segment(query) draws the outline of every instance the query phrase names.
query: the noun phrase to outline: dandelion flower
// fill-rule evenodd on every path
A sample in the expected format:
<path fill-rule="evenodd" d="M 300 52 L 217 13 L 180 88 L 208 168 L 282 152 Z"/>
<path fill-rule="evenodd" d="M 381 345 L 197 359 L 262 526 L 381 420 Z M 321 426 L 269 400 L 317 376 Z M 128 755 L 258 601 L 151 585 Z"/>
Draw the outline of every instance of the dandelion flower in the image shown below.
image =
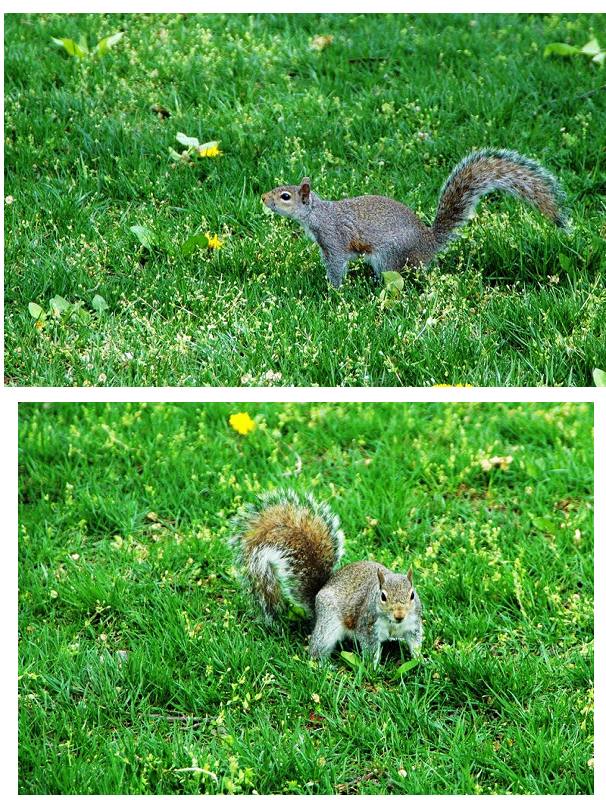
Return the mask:
<path fill-rule="evenodd" d="M 212 234 L 206 232 L 207 242 L 207 248 L 217 250 L 223 246 L 224 242 L 220 240 L 217 234 L 210 235 Z"/>
<path fill-rule="evenodd" d="M 212 142 L 209 142 L 199 146 L 197 149 L 198 156 L 203 157 L 216 157 L 222 155 L 222 151 L 220 151 L 217 140 Z"/>
<path fill-rule="evenodd" d="M 232 414 L 229 418 L 229 423 L 231 427 L 239 433 L 244 436 L 248 435 L 257 425 L 247 412 L 242 412 L 240 413 Z"/>

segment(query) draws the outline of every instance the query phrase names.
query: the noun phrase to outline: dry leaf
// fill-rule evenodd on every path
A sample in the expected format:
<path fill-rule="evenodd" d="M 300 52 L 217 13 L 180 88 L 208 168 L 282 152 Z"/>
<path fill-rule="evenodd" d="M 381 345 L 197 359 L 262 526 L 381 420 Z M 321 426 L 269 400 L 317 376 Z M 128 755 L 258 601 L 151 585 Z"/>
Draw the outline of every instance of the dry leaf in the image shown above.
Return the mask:
<path fill-rule="evenodd" d="M 332 44 L 334 38 L 333 35 L 316 35 L 312 40 L 310 44 L 310 49 L 314 50 L 321 51 Z"/>

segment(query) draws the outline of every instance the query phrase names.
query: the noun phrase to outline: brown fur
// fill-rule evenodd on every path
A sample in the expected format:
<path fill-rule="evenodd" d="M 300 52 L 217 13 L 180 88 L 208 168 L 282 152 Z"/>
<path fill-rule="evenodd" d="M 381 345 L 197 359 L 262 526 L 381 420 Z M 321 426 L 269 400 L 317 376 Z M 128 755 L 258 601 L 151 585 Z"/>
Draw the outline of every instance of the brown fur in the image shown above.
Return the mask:
<path fill-rule="evenodd" d="M 362 254 L 362 253 L 369 254 L 373 252 L 373 249 L 371 245 L 361 240 L 354 238 L 349 244 L 348 249 L 349 251 Z"/>
<path fill-rule="evenodd" d="M 344 616 L 343 621 L 344 626 L 351 630 L 355 630 L 357 623 L 357 617 L 352 611 Z"/>
<path fill-rule="evenodd" d="M 505 191 L 533 205 L 555 224 L 565 228 L 567 224 L 567 213 L 563 206 L 564 196 L 554 176 L 535 162 L 513 151 L 486 148 L 470 154 L 457 164 L 443 187 L 434 221 L 431 227 L 426 226 L 410 208 L 392 199 L 378 195 L 366 195 L 335 201 L 324 200 L 310 190 L 309 178 L 305 178 L 300 186 L 294 185 L 281 186 L 263 195 L 263 201 L 272 211 L 299 222 L 321 249 L 328 279 L 337 288 L 341 286 L 349 261 L 361 254 L 379 277 L 385 271 L 427 266 L 432 259 L 456 234 L 456 229 L 468 220 L 481 197 L 491 191 Z"/>
<path fill-rule="evenodd" d="M 281 592 L 279 584 L 275 579 L 267 581 L 262 581 L 253 579 L 252 584 L 253 590 L 261 600 L 262 607 L 266 609 L 278 608 L 281 600 Z"/>
<path fill-rule="evenodd" d="M 446 239 L 453 228 L 463 223 L 468 216 L 468 196 L 480 190 L 491 181 L 504 181 L 509 186 L 508 190 L 535 206 L 550 220 L 557 222 L 559 215 L 559 209 L 553 192 L 542 177 L 529 171 L 527 167 L 502 158 L 486 157 L 486 158 L 466 164 L 452 179 L 443 194 L 434 225 L 438 241 Z"/>
<path fill-rule="evenodd" d="M 244 535 L 244 547 L 247 554 L 258 547 L 273 545 L 284 550 L 296 566 L 296 572 L 301 581 L 301 590 L 305 601 L 312 604 L 316 594 L 329 578 L 331 574 L 336 555 L 326 524 L 323 520 L 309 509 L 288 504 L 282 504 L 266 507 L 259 516 L 254 526 Z"/>

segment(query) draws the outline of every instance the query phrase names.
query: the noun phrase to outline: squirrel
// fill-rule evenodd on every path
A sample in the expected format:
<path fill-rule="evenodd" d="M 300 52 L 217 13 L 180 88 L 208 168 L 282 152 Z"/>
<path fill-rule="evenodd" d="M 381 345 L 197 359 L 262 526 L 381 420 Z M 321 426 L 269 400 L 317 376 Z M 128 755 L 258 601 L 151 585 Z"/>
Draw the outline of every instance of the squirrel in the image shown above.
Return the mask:
<path fill-rule="evenodd" d="M 383 196 L 365 195 L 336 201 L 324 200 L 311 190 L 310 179 L 306 176 L 299 185 L 279 186 L 262 195 L 263 202 L 271 211 L 299 222 L 309 237 L 319 245 L 329 280 L 336 289 L 340 287 L 347 270 L 348 262 L 360 255 L 371 265 L 378 279 L 383 271 L 401 271 L 405 266 L 413 268 L 426 267 L 435 255 L 453 239 L 457 229 L 469 219 L 480 197 L 494 190 L 503 190 L 537 207 L 539 211 L 559 227 L 567 228 L 567 216 L 564 207 L 564 194 L 556 178 L 538 163 L 512 150 L 482 149 L 463 158 L 453 170 L 442 188 L 435 218 L 430 228 L 424 224 L 410 208 L 392 199 Z"/>
<path fill-rule="evenodd" d="M 234 534 L 230 540 L 236 554 L 236 561 L 267 621 L 272 624 L 290 601 L 304 608 L 315 620 L 310 642 L 310 656 L 318 661 L 329 657 L 338 642 L 350 637 L 359 643 L 364 654 L 372 655 L 375 667 L 379 661 L 382 643 L 387 640 L 405 640 L 413 657 L 419 655 L 423 637 L 421 601 L 413 585 L 412 568 L 404 575 L 394 573 L 381 564 L 370 561 L 353 562 L 335 571 L 344 551 L 344 537 L 339 518 L 326 503 L 317 502 L 311 493 L 302 498 L 290 490 L 273 492 L 261 496 L 256 504 L 248 504 L 233 520 Z"/>

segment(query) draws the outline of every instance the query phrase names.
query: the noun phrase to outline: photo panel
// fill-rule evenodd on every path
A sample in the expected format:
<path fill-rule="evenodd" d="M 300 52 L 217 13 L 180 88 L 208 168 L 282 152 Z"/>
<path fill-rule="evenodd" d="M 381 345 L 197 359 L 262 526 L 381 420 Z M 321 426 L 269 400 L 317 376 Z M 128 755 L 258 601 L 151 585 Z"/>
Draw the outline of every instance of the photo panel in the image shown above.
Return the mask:
<path fill-rule="evenodd" d="M 283 386 L 606 386 L 606 310 L 603 134 L 606 127 L 603 69 L 606 27 L 604 14 L 90 14 L 16 13 L 5 16 L 5 382 L 10 386 L 110 387 Z"/>
<path fill-rule="evenodd" d="M 29 794 L 301 794 L 593 794 L 593 404 L 589 402 L 430 403 L 263 402 L 177 403 L 20 403 L 19 412 L 19 792 Z"/>

